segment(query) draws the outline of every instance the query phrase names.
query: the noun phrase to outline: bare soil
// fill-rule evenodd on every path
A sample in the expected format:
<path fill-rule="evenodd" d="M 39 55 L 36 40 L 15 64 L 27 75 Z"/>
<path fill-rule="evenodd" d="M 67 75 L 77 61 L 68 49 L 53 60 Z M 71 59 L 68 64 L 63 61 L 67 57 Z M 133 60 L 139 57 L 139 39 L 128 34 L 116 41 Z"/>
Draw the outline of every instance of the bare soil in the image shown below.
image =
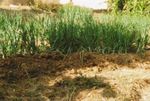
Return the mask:
<path fill-rule="evenodd" d="M 88 52 L 74 53 L 65 55 L 59 52 L 54 52 L 46 53 L 31 55 L 18 55 L 6 58 L 7 59 L 0 59 L 0 101 L 149 101 L 150 97 L 150 52 L 147 51 L 144 55 L 130 54 L 103 54 Z"/>

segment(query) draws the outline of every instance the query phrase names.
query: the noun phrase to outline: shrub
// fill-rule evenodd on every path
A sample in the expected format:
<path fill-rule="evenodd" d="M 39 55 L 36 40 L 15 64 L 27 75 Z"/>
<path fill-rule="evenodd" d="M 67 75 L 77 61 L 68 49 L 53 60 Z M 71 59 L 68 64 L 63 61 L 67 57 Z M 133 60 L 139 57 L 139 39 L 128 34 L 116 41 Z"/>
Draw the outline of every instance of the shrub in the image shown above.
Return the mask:
<path fill-rule="evenodd" d="M 150 1 L 148 0 L 109 0 L 111 7 L 113 10 L 114 11 L 118 11 L 122 10 L 122 11 L 135 13 L 148 14 L 150 13 Z"/>

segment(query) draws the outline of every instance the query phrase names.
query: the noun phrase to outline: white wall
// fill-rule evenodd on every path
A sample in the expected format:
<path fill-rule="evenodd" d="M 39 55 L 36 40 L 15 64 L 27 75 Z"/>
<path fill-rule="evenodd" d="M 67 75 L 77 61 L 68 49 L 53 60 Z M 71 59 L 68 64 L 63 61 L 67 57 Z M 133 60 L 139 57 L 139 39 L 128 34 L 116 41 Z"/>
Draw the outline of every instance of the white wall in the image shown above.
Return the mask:
<path fill-rule="evenodd" d="M 59 0 L 60 4 L 65 4 L 70 3 L 70 0 L 60 0 L 60 2 Z"/>
<path fill-rule="evenodd" d="M 107 0 L 72 0 L 73 5 L 77 5 L 78 6 L 90 8 L 95 9 L 107 9 L 108 7 L 108 5 Z M 62 4 L 66 4 L 70 2 L 70 0 L 60 0 L 61 5 Z"/>
<path fill-rule="evenodd" d="M 108 7 L 106 0 L 73 0 L 73 4 L 76 5 L 83 7 L 85 7 L 95 9 L 107 9 Z"/>

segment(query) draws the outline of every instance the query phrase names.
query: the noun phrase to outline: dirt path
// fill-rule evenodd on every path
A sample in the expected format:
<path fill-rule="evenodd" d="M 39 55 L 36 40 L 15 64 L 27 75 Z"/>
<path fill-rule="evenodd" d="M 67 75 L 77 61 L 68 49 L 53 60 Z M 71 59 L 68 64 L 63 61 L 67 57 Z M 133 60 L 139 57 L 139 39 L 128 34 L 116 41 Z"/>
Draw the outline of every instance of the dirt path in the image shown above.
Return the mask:
<path fill-rule="evenodd" d="M 76 53 L 68 55 L 64 55 L 58 52 L 53 52 L 48 54 L 34 55 L 32 56 L 28 55 L 24 56 L 20 55 L 14 57 L 10 57 L 6 59 L 0 59 L 0 100 L 5 101 L 16 100 L 29 101 L 27 100 L 38 101 L 36 100 L 43 101 L 149 101 L 150 97 L 150 60 L 147 56 L 143 57 L 133 54 L 117 54 L 105 55 L 94 53 Z"/>

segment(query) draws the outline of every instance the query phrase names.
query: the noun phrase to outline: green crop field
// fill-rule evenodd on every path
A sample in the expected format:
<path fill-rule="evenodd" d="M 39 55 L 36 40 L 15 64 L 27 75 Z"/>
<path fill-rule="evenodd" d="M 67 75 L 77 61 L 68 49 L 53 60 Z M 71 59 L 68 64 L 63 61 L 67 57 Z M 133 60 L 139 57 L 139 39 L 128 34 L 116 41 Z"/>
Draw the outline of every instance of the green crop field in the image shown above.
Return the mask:
<path fill-rule="evenodd" d="M 81 51 L 94 51 L 102 53 L 114 53 L 139 52 L 143 52 L 146 45 L 149 41 L 150 17 L 141 15 L 133 14 L 101 14 L 100 16 L 94 17 L 91 10 L 77 7 L 65 6 L 60 9 L 56 14 L 52 16 L 47 14 L 35 14 L 31 13 L 15 12 L 15 11 L 10 13 L 3 11 L 0 12 L 0 37 L 1 35 L 0 42 L 0 53 L 2 57 L 4 57 L 16 54 L 24 54 L 31 53 L 31 54 L 54 50 L 60 51 L 64 53 L 67 53 Z"/>

